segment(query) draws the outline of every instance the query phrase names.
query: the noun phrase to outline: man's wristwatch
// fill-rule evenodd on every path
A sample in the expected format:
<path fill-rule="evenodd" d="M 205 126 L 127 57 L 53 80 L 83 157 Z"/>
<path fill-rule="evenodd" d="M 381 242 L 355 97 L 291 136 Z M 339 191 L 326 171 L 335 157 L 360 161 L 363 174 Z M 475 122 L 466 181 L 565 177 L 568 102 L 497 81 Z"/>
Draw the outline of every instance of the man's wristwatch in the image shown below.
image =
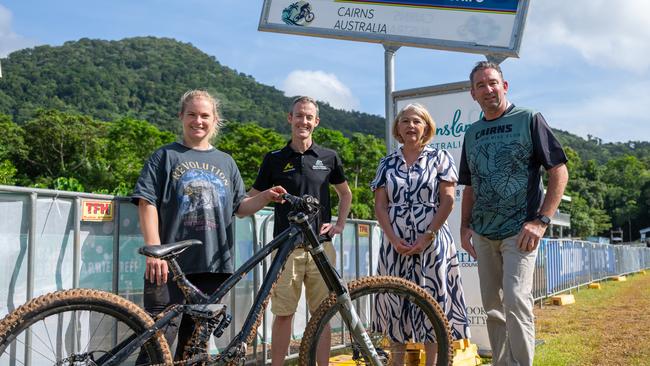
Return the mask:
<path fill-rule="evenodd" d="M 547 226 L 551 223 L 551 219 L 547 216 L 544 215 L 540 213 L 538 213 L 535 217 L 535 219 L 539 220 L 541 222 L 545 225 Z"/>
<path fill-rule="evenodd" d="M 423 233 L 431 237 L 430 241 L 433 242 L 435 239 L 437 235 L 437 232 L 432 230 L 427 230 Z"/>

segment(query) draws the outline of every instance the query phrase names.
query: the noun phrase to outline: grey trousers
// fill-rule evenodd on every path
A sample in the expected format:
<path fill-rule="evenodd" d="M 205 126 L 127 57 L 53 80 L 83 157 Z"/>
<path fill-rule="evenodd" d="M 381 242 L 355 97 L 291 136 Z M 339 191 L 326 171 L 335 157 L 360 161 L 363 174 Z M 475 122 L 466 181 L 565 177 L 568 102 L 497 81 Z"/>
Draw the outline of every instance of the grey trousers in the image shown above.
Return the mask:
<path fill-rule="evenodd" d="M 493 355 L 492 364 L 496 366 L 529 366 L 533 364 L 535 341 L 535 326 L 534 321 L 532 288 L 537 250 L 530 252 L 524 252 L 517 247 L 517 236 L 510 237 L 502 240 L 491 240 L 475 233 L 473 237 L 473 244 L 477 254 L 479 279 L 483 306 L 487 316 L 487 326 L 489 339 Z"/>

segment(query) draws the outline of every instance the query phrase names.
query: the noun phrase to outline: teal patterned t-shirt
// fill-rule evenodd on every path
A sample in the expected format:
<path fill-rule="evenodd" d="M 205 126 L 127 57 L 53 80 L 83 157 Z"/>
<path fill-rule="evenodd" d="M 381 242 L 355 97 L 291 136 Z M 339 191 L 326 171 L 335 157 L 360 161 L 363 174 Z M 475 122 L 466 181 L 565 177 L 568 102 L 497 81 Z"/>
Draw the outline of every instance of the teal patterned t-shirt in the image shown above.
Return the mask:
<path fill-rule="evenodd" d="M 510 106 L 503 116 L 495 120 L 488 121 L 483 119 L 476 122 L 466 131 L 459 173 L 459 184 L 471 185 L 474 191 L 474 201 L 471 220 L 471 228 L 479 234 L 494 240 L 500 240 L 517 234 L 525 221 L 532 220 L 539 209 L 543 198 L 543 190 L 541 178 L 541 167 L 549 168 L 566 162 L 566 157 L 561 147 L 541 115 L 531 110 Z"/>

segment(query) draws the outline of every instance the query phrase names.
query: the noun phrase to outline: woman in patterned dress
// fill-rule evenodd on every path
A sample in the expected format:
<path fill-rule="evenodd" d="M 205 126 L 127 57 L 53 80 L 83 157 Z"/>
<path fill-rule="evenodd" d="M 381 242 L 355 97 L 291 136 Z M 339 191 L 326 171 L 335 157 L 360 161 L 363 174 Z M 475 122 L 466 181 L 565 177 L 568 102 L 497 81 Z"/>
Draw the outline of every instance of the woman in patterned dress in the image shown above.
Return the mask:
<path fill-rule="evenodd" d="M 418 104 L 409 104 L 400 111 L 393 123 L 392 134 L 403 145 L 381 160 L 371 187 L 375 195 L 375 214 L 384 234 L 379 256 L 377 275 L 389 275 L 404 278 L 416 283 L 428 291 L 444 310 L 450 323 L 454 340 L 469 338 L 469 326 L 455 245 L 446 220 L 453 208 L 457 172 L 452 156 L 445 150 L 438 150 L 427 145 L 435 134 L 435 123 L 426 109 Z M 436 345 L 431 324 L 423 324 L 423 315 L 408 305 L 384 295 L 377 298 L 373 323 L 374 329 L 384 331 L 392 341 L 393 364 L 402 364 L 405 345 L 408 341 L 424 342 L 427 356 L 426 365 L 435 365 Z"/>

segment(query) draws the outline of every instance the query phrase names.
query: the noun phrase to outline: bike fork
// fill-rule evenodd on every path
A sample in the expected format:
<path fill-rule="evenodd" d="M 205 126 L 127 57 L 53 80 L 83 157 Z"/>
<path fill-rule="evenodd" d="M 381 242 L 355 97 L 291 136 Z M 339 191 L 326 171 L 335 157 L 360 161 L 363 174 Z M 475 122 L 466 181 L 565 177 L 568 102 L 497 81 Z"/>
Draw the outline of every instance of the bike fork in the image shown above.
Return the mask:
<path fill-rule="evenodd" d="M 384 365 L 371 340 L 367 332 L 354 307 L 348 292 L 346 292 L 338 296 L 338 301 L 342 306 L 341 314 L 350 331 L 352 337 L 360 346 L 362 355 L 368 359 L 374 366 L 382 366 Z"/>

